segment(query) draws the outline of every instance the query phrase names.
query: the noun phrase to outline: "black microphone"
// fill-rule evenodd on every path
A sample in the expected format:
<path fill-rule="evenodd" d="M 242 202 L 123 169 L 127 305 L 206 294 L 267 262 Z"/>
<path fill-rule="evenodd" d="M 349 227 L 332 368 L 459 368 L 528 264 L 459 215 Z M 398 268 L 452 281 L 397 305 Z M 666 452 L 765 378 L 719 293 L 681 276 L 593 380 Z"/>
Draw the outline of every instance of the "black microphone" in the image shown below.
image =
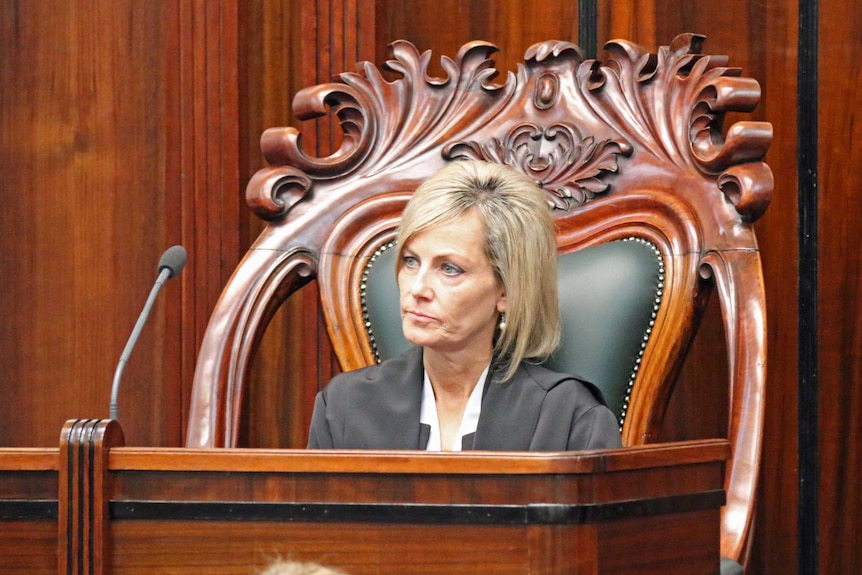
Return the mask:
<path fill-rule="evenodd" d="M 159 274 L 127 343 L 122 353 L 114 374 L 109 410 L 110 418 L 118 421 L 118 396 L 121 377 L 126 364 L 146 322 L 153 306 L 158 293 L 165 281 L 177 276 L 182 271 L 187 259 L 187 254 L 185 248 L 178 244 L 167 249 L 160 258 L 158 266 Z"/>

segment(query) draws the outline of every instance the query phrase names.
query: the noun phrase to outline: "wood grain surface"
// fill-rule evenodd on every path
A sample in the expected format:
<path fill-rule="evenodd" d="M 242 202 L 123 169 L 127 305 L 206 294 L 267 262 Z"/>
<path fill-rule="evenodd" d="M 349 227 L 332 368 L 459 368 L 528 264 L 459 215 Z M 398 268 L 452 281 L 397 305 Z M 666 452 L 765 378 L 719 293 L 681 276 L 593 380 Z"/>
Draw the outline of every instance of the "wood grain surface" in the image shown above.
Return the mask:
<path fill-rule="evenodd" d="M 360 60 L 383 61 L 387 42 L 403 37 L 436 54 L 451 54 L 465 41 L 481 38 L 498 43 L 509 67 L 530 43 L 552 37 L 576 40 L 577 8 L 572 2 L 544 2 L 541 12 L 528 3 L 416 1 L 410 12 L 393 0 L 340 3 L 254 0 L 235 7 L 232 2 L 1 0 L 0 5 L 0 292 L 0 446 L 54 446 L 66 418 L 107 415 L 110 381 L 116 361 L 152 283 L 160 251 L 182 241 L 190 251 L 190 266 L 178 282 L 168 283 L 126 371 L 121 400 L 121 416 L 130 445 L 180 446 L 199 338 L 220 289 L 260 225 L 242 204 L 245 181 L 262 163 L 258 142 L 263 128 L 295 122 L 289 108 L 292 93 Z M 760 82 L 764 94 L 754 116 L 772 122 L 776 132 L 767 159 L 777 179 L 771 207 L 756 226 L 765 270 L 769 325 L 769 361 L 762 482 L 751 573 L 795 573 L 796 471 L 796 99 L 797 3 L 792 1 L 600 1 L 599 45 L 611 37 L 628 37 L 652 48 L 685 30 L 705 34 L 711 53 L 724 53 Z M 852 64 L 859 58 L 858 6 L 850 0 L 821 0 L 820 122 L 821 456 L 821 573 L 860 572 L 856 541 L 862 536 L 859 520 L 860 431 L 859 256 L 853 248 L 860 217 L 859 121 L 859 77 Z M 335 368 L 319 323 L 313 284 L 301 304 L 295 304 L 266 336 L 249 399 L 247 444 L 270 447 L 303 445 L 310 399 L 299 382 L 326 381 Z M 709 325 L 709 313 L 677 390 L 668 420 L 667 437 L 711 436 L 725 418 L 699 408 L 702 395 L 720 404 L 710 383 L 723 376 L 713 360 L 723 335 Z M 311 372 L 295 369 L 299 355 L 319 358 Z M 307 144 L 317 151 L 324 148 L 306 130 Z M 288 332 L 296 345 L 281 346 Z M 330 66 L 314 54 L 336 59 Z"/>

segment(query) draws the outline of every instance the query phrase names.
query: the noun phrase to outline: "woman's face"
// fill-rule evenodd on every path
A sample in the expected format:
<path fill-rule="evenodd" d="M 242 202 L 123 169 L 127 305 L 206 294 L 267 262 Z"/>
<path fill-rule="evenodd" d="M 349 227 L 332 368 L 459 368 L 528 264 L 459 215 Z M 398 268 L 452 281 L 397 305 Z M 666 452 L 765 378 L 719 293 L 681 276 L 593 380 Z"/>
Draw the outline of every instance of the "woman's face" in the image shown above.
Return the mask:
<path fill-rule="evenodd" d="M 488 354 L 492 347 L 493 334 L 500 313 L 506 310 L 506 297 L 502 286 L 495 276 L 492 266 L 484 252 L 484 228 L 477 213 L 472 211 L 460 218 L 413 235 L 404 246 L 397 274 L 399 289 L 403 331 L 406 339 L 414 344 L 438 351 L 455 351 Z"/>

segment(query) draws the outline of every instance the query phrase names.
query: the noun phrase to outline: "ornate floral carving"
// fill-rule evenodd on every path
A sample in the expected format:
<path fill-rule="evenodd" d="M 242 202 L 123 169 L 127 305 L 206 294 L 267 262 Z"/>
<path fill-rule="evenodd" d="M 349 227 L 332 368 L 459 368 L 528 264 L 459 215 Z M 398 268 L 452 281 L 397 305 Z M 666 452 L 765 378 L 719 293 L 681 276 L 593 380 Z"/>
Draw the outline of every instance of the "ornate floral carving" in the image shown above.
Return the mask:
<path fill-rule="evenodd" d="M 392 44 L 394 59 L 387 62 L 384 68 L 401 74 L 402 78 L 393 82 L 386 81 L 379 70 L 367 62 L 359 65 L 357 72 L 339 74 L 336 78 L 340 83 L 325 84 L 300 91 L 295 98 L 294 109 L 301 120 L 324 116 L 326 104 L 332 107 L 344 131 L 343 146 L 327 158 L 310 158 L 300 148 L 299 132 L 292 128 L 283 129 L 279 137 L 269 137 L 262 143 L 269 162 L 290 164 L 314 176 L 338 176 L 360 170 L 366 175 L 393 169 L 419 156 L 434 144 L 468 133 L 487 123 L 505 108 L 517 84 L 512 76 L 504 86 L 489 83 L 498 74 L 489 58 L 497 49 L 489 43 L 473 42 L 463 47 L 454 61 L 446 56 L 441 58 L 441 66 L 448 75 L 445 79 L 428 75 L 430 52 L 420 54 L 410 42 L 398 41 Z"/>
<path fill-rule="evenodd" d="M 759 87 L 754 79 L 740 78 L 738 69 L 726 67 L 726 57 L 700 55 L 703 36 L 684 34 L 653 54 L 625 40 L 607 43 L 608 61 L 586 60 L 577 45 L 550 40 L 530 47 L 516 72 L 508 73 L 503 83 L 493 83 L 499 73 L 490 57 L 497 50 L 492 44 L 476 42 L 465 45 L 454 59 L 441 57 L 442 78 L 429 74 L 430 51 L 420 54 L 410 42 L 398 41 L 391 46 L 393 57 L 383 67 L 401 77 L 390 81 L 372 64 L 362 62 L 355 71 L 337 76 L 334 82 L 301 90 L 294 100 L 294 111 L 301 120 L 319 117 L 330 111 L 339 119 L 343 134 L 341 147 L 328 157 L 310 157 L 301 148 L 300 133 L 291 127 L 268 131 L 261 144 L 270 165 L 291 167 L 289 188 L 277 187 L 278 177 L 258 178 L 250 184 L 267 188 L 249 191 L 249 198 L 264 218 L 281 217 L 309 195 L 297 193 L 300 172 L 313 180 L 332 182 L 342 178 L 374 178 L 410 169 L 450 143 L 449 150 L 475 157 L 499 157 L 538 178 L 554 196 L 554 204 L 564 209 L 588 200 L 608 188 L 601 178 L 617 169 L 618 155 L 653 155 L 661 165 L 676 165 L 682 175 L 694 171 L 716 178 L 733 166 L 760 162 L 771 140 L 771 126 L 764 122 L 738 122 L 725 133 L 721 132 L 725 111 L 750 111 L 760 99 Z M 735 190 L 734 194 L 751 199 L 737 206 L 768 204 L 770 190 Z M 571 154 L 571 163 L 562 162 L 563 154 Z M 747 179 L 741 178 L 738 185 L 745 188 Z"/>
<path fill-rule="evenodd" d="M 760 99 L 759 84 L 751 78 L 741 78 L 739 69 L 726 67 L 726 56 L 708 56 L 700 53 L 704 37 L 696 34 L 681 34 L 670 45 L 661 47 L 654 55 L 633 43 L 624 41 L 609 42 L 605 47 L 610 59 L 606 64 L 594 68 L 590 79 L 581 80 L 581 93 L 591 92 L 595 97 L 583 96 L 590 102 L 596 101 L 594 109 L 634 145 L 664 161 L 711 175 L 718 176 L 733 166 L 749 163 L 757 164 L 756 170 L 769 169 L 761 161 L 771 141 L 772 129 L 768 122 L 737 122 L 723 135 L 722 126 L 725 113 L 729 111 L 752 111 Z M 746 197 L 757 195 L 757 200 L 738 205 L 768 205 L 771 189 L 761 187 L 755 190 L 742 189 L 737 192 Z M 763 210 L 758 209 L 749 213 L 740 212 L 743 216 L 756 219 Z M 743 179 L 738 184 L 744 188 L 748 182 Z"/>
<path fill-rule="evenodd" d="M 622 141 L 606 140 L 598 141 L 592 136 L 583 137 L 574 125 L 567 123 L 558 123 L 544 128 L 533 123 L 525 123 L 515 127 L 501 139 L 493 138 L 484 144 L 474 141 L 456 142 L 445 147 L 443 153 L 448 158 L 484 160 L 508 165 L 536 180 L 550 195 L 550 201 L 556 209 L 565 210 L 581 205 L 608 189 L 609 185 L 600 180 L 604 173 L 618 171 L 617 155 L 628 155 L 632 148 Z"/>

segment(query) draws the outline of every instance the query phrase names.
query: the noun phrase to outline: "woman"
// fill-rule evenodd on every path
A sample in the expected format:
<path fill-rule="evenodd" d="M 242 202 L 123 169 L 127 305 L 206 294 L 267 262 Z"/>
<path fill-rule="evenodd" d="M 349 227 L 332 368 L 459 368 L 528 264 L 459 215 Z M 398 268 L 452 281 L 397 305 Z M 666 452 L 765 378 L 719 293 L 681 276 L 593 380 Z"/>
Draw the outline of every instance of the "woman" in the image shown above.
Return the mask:
<path fill-rule="evenodd" d="M 553 221 L 542 191 L 527 177 L 505 166 L 482 162 L 453 162 L 422 184 L 405 207 L 397 238 L 397 270 L 403 333 L 414 348 L 399 358 L 336 376 L 316 397 L 308 447 L 345 449 L 510 450 L 555 451 L 620 447 L 619 425 L 596 388 L 569 375 L 556 373 L 537 365 L 559 345 L 561 326 L 557 299 L 556 246 Z"/>

